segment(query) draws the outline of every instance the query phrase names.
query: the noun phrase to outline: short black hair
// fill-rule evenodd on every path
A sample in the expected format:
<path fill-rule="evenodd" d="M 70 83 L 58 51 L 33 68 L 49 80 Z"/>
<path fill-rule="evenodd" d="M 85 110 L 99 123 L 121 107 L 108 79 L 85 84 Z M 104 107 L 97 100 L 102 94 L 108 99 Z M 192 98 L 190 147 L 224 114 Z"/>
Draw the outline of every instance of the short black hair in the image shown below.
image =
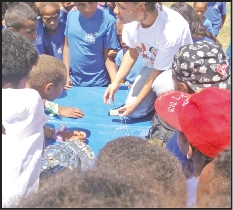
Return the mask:
<path fill-rule="evenodd" d="M 28 81 L 29 87 L 38 90 L 46 84 L 47 85 L 48 83 L 52 83 L 57 87 L 60 83 L 66 79 L 67 75 L 65 64 L 60 60 L 57 58 L 53 56 L 42 54 L 43 55 L 39 55 L 39 59 L 37 63 L 32 69 L 30 73 L 30 77 Z"/>
<path fill-rule="evenodd" d="M 198 197 L 196 207 L 199 208 L 230 208 L 231 206 L 231 182 L 232 172 L 231 163 L 232 159 L 231 154 L 231 147 L 228 147 L 220 152 L 218 156 L 217 156 L 209 163 L 212 168 L 212 171 L 208 174 L 210 178 L 209 181 L 208 185 L 210 189 L 209 190 L 208 189 L 209 193 L 202 194 L 202 195 Z"/>
<path fill-rule="evenodd" d="M 145 181 L 148 177 L 146 168 L 140 168 L 132 170 L 127 170 L 130 163 L 123 161 L 119 166 L 114 169 L 99 167 L 95 167 L 87 171 L 81 171 L 77 169 L 71 170 L 64 170 L 57 174 L 49 177 L 44 181 L 43 186 L 39 189 L 37 193 L 28 198 L 22 200 L 18 207 L 35 208 L 131 208 L 143 208 L 181 207 L 185 207 L 185 205 L 179 201 L 186 200 L 185 194 L 179 199 L 175 193 L 167 200 L 161 181 L 155 184 L 151 178 L 146 184 Z M 140 178 L 145 176 L 145 179 Z M 136 177 L 134 172 L 136 172 Z"/>
<path fill-rule="evenodd" d="M 142 170 L 147 170 L 147 181 L 150 177 L 151 182 L 160 183 L 166 191 L 167 194 L 169 195 L 173 194 L 177 196 L 182 192 L 183 196 L 179 203 L 182 206 L 184 200 L 181 200 L 186 196 L 185 181 L 184 175 L 182 171 L 182 167 L 180 162 L 164 148 L 153 145 L 149 142 L 139 137 L 133 136 L 124 136 L 116 139 L 107 143 L 100 151 L 97 157 L 96 164 L 97 167 L 111 168 L 115 170 L 116 166 L 123 163 L 123 161 L 127 160 L 131 163 L 128 166 L 128 170 L 134 170 L 134 168 L 139 168 Z"/>
<path fill-rule="evenodd" d="M 10 30 L 2 30 L 2 88 L 5 84 L 10 83 L 12 84 L 12 86 L 17 87 L 22 79 L 28 76 L 33 66 L 37 63 L 39 55 L 33 44 L 23 36 Z"/>
<path fill-rule="evenodd" d="M 26 20 L 38 21 L 37 20 L 37 16 L 36 14 L 30 6 L 23 2 L 15 2 L 9 6 L 5 14 L 5 23 L 7 28 L 11 27 L 18 31 L 20 30 L 20 28 L 24 27 L 25 21 Z"/>

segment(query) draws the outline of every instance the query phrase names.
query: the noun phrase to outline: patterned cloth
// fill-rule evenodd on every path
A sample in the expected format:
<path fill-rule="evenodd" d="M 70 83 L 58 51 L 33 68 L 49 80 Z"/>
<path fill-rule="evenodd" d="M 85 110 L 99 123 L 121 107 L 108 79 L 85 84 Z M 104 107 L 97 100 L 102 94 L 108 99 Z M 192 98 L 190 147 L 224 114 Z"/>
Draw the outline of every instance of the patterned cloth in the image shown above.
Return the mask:
<path fill-rule="evenodd" d="M 231 89 L 231 79 L 229 65 L 227 57 L 224 52 L 222 48 L 217 44 L 205 41 L 201 41 L 193 44 L 182 46 L 179 50 L 174 57 L 174 61 L 172 67 L 172 72 L 178 80 L 187 83 L 190 88 L 195 92 L 207 87 L 213 86 L 218 87 L 221 89 Z"/>
<path fill-rule="evenodd" d="M 85 143 L 80 141 L 81 140 L 69 140 L 57 145 L 50 145 L 45 149 L 43 157 L 41 163 L 41 171 L 40 178 L 44 178 L 50 175 L 58 172 L 66 168 L 68 168 L 72 170 L 76 168 L 79 168 L 83 170 L 87 170 L 93 166 L 95 161 L 95 157 L 94 153 L 90 147 Z"/>

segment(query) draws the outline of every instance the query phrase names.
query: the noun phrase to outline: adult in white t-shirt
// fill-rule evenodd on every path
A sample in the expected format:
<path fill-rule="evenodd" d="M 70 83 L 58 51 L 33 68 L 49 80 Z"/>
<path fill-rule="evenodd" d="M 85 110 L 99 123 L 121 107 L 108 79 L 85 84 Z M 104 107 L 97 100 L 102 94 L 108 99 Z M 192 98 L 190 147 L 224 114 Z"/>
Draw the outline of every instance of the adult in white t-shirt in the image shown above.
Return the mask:
<path fill-rule="evenodd" d="M 111 103 L 111 98 L 114 102 L 114 94 L 118 89 L 122 80 L 126 76 L 137 59 L 138 55 L 144 59 L 146 64 L 136 79 L 129 92 L 124 106 L 118 109 L 120 117 L 127 116 L 133 118 L 139 118 L 144 116 L 154 109 L 154 102 L 157 96 L 166 91 L 173 90 L 174 87 L 171 74 L 171 69 L 174 55 L 181 46 L 192 43 L 192 39 L 187 21 L 179 14 L 163 5 L 162 6 L 154 2 L 117 2 L 114 11 L 118 18 L 120 23 L 125 24 L 122 35 L 122 39 L 129 47 L 123 58 L 121 65 L 113 82 L 107 89 L 104 95 L 104 103 Z"/>
<path fill-rule="evenodd" d="M 2 134 L 2 207 L 8 207 L 12 205 L 17 205 L 21 198 L 27 197 L 32 193 L 37 191 L 39 182 L 40 169 L 43 150 L 44 138 L 44 132 L 43 127 L 48 119 L 44 112 L 44 108 L 42 100 L 38 92 L 32 89 L 14 89 L 9 88 L 5 89 L 2 89 L 2 125 L 5 129 L 6 134 Z"/>

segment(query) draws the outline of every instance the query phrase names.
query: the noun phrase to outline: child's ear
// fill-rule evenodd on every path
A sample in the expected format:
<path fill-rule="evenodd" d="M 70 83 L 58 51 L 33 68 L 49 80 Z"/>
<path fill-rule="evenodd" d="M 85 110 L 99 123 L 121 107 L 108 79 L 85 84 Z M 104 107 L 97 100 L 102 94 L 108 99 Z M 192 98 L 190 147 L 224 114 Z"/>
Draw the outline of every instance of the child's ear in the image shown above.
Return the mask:
<path fill-rule="evenodd" d="M 182 82 L 179 82 L 177 85 L 178 90 L 182 92 L 188 93 L 188 88 L 186 84 Z"/>
<path fill-rule="evenodd" d="M 45 94 L 49 94 L 51 89 L 53 85 L 53 83 L 47 83 L 49 84 L 45 85 L 45 89 L 44 90 Z"/>
<path fill-rule="evenodd" d="M 6 29 L 16 32 L 17 32 L 13 27 L 10 27 Z"/>
<path fill-rule="evenodd" d="M 191 146 L 190 145 L 189 143 L 188 145 L 188 150 L 187 155 L 187 159 L 191 159 L 193 152 L 193 150 Z"/>

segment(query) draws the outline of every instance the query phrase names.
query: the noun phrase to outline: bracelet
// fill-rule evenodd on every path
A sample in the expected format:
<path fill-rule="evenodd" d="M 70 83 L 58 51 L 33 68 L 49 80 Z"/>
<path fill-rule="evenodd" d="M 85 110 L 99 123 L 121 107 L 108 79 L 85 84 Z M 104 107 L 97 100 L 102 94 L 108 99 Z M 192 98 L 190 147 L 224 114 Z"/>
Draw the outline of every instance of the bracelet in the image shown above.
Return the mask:
<path fill-rule="evenodd" d="M 52 135 L 52 139 L 54 139 L 56 141 L 61 143 L 65 141 L 63 140 L 62 137 L 58 132 L 61 131 L 67 131 L 68 130 L 66 126 L 66 125 L 61 124 L 59 129 L 55 129 L 55 132 L 53 136 Z"/>
<path fill-rule="evenodd" d="M 49 110 L 51 112 L 50 116 L 59 115 L 59 111 L 58 113 L 59 109 L 58 104 L 56 103 L 51 102 L 46 100 L 45 104 L 45 108 Z"/>

